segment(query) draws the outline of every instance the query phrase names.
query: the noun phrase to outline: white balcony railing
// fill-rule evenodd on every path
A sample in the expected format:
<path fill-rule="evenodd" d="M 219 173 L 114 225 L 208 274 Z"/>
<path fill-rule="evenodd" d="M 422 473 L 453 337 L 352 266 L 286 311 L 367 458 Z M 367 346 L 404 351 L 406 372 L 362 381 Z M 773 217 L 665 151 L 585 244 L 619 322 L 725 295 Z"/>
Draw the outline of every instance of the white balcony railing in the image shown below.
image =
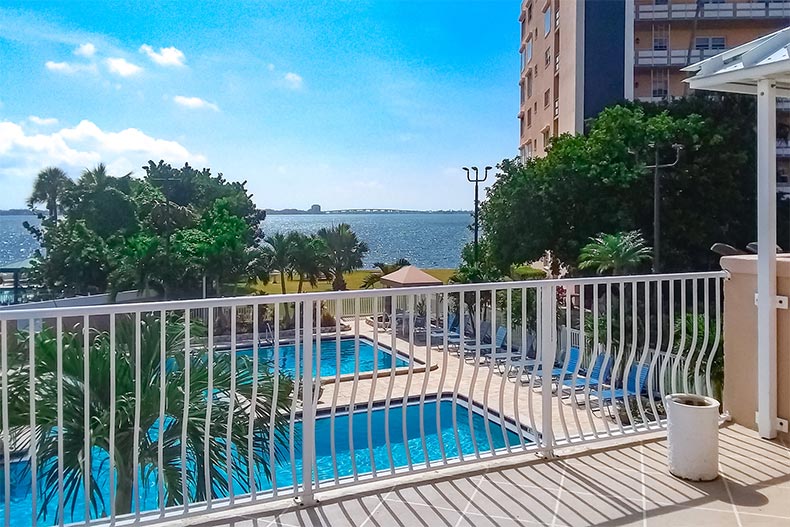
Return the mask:
<path fill-rule="evenodd" d="M 4 526 L 70 524 L 149 523 L 287 497 L 311 504 L 317 492 L 458 464 L 477 466 L 493 458 L 537 452 L 665 429 L 663 396 L 676 391 L 714 394 L 721 358 L 722 273 L 708 273 L 517 282 L 239 298 L 0 312 L 0 410 L 2 414 L 3 498 L 0 508 Z"/>
<path fill-rule="evenodd" d="M 782 18 L 790 17 L 790 0 L 781 0 L 765 1 L 753 0 L 738 2 L 707 2 L 702 4 L 699 13 L 699 19 L 707 20 L 716 19 L 759 19 Z M 663 5 L 641 4 L 636 4 L 636 20 L 641 21 L 672 20 L 693 20 L 697 15 L 697 2 L 691 1 L 683 2 L 669 2 Z"/>
<path fill-rule="evenodd" d="M 689 62 L 689 54 L 687 49 L 673 49 L 669 50 L 637 50 L 635 56 L 635 66 L 684 66 L 690 62 L 692 63 L 709 58 L 725 51 L 724 49 L 707 49 L 703 50 L 697 49 L 692 49 Z"/>

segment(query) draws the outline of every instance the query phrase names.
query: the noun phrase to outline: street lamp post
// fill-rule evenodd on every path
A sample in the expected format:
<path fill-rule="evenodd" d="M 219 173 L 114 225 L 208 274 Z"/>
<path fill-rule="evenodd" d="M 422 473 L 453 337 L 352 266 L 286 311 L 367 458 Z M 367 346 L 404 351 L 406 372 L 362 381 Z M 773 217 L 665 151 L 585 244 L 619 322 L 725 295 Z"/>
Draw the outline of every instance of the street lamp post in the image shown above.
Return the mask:
<path fill-rule="evenodd" d="M 653 262 L 653 273 L 660 273 L 660 206 L 661 190 L 659 169 L 676 166 L 679 161 L 680 153 L 684 146 L 676 143 L 671 146 L 675 151 L 675 158 L 673 162 L 663 164 L 659 163 L 659 146 L 655 143 L 649 143 L 647 146 L 654 149 L 654 165 L 645 165 L 644 169 L 653 169 L 654 173 L 654 185 L 653 230 L 654 247 Z"/>
<path fill-rule="evenodd" d="M 489 171 L 494 167 L 486 166 L 484 170 L 484 174 L 482 178 L 479 177 L 478 167 L 474 166 L 470 168 L 475 173 L 474 178 L 470 174 L 470 169 L 465 167 L 461 167 L 466 173 L 467 180 L 475 185 L 475 194 L 474 201 L 475 205 L 474 212 L 474 254 L 475 262 L 478 262 L 479 252 L 478 246 L 479 238 L 479 183 L 485 182 Z"/>

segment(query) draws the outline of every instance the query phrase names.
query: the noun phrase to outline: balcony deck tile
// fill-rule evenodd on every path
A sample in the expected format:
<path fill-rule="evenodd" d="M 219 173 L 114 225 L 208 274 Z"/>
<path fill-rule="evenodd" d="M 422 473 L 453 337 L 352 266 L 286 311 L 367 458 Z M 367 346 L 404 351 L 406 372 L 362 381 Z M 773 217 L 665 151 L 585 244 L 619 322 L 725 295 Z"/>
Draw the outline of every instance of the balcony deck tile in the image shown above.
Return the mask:
<path fill-rule="evenodd" d="M 442 478 L 441 470 L 400 484 L 395 479 L 366 491 L 363 496 L 348 488 L 326 499 L 313 508 L 295 508 L 289 501 L 281 511 L 271 511 L 225 523 L 216 521 L 201 524 L 197 517 L 189 524 L 216 527 L 322 526 L 343 527 L 424 526 L 428 527 L 549 525 L 558 526 L 604 525 L 677 526 L 790 526 L 790 453 L 783 443 L 759 439 L 756 433 L 735 424 L 721 429 L 721 476 L 713 482 L 688 482 L 671 476 L 665 468 L 666 441 L 659 438 L 606 446 L 598 445 L 594 451 L 561 454 L 558 458 L 547 460 L 525 455 L 507 465 L 469 465 L 472 472 Z"/>

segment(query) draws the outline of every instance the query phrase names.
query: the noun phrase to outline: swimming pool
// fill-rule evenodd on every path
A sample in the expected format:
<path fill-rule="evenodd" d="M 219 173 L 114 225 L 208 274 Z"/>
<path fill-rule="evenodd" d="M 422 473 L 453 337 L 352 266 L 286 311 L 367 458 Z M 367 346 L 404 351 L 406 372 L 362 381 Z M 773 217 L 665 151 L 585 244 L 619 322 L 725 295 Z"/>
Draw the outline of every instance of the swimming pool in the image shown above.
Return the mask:
<path fill-rule="evenodd" d="M 420 432 L 420 406 L 417 401 L 411 401 L 405 408 L 405 428 L 404 423 L 404 407 L 400 404 L 392 404 L 387 415 L 383 406 L 377 403 L 372 409 L 369 429 L 367 404 L 358 405 L 353 413 L 338 411 L 334 421 L 334 433 L 329 412 L 321 412 L 317 417 L 315 425 L 317 479 L 321 482 L 354 475 L 354 465 L 358 474 L 371 473 L 373 466 L 378 472 L 407 467 L 409 458 L 414 466 L 425 462 L 426 458 L 433 462 L 441 462 L 443 449 L 448 460 L 475 455 L 475 444 L 482 455 L 509 446 L 519 448 L 523 442 L 530 445 L 534 440 L 526 430 L 519 430 L 511 423 L 506 423 L 506 434 L 495 415 L 491 414 L 486 418 L 481 409 L 473 406 L 471 412 L 465 401 L 459 400 L 455 404 L 446 396 L 438 400 L 428 397 L 422 408 L 422 420 L 425 436 L 424 445 Z M 30 474 L 26 461 L 11 463 L 12 478 L 11 493 L 11 525 L 15 527 L 32 525 Z M 274 479 L 278 488 L 293 487 L 295 471 L 297 483 L 301 483 L 301 441 L 297 440 L 294 446 L 297 461 L 294 467 L 288 462 L 275 465 Z M 146 479 L 140 479 L 140 502 L 142 511 L 158 509 L 157 475 L 155 471 Z M 109 496 L 107 457 L 103 450 L 94 449 L 92 466 L 95 478 L 103 496 Z M 84 501 L 81 493 L 74 508 L 66 507 L 66 523 L 84 520 Z M 48 507 L 46 520 L 39 518 L 39 525 L 55 525 L 56 503 Z M 301 437 L 301 422 L 295 424 L 295 437 Z M 334 435 L 336 456 L 332 456 L 331 439 Z M 267 485 L 258 486 L 260 490 L 271 489 L 272 483 L 267 481 Z M 389 431 L 390 446 L 387 445 L 386 429 Z M 0 499 L 0 516 L 5 506 Z M 371 436 L 372 450 L 368 441 L 369 430 Z M 437 412 L 441 427 L 437 428 Z M 457 427 L 453 426 L 453 413 Z"/>
<path fill-rule="evenodd" d="M 330 337 L 321 339 L 320 348 L 320 377 L 333 377 L 337 375 L 353 375 L 357 370 L 361 373 L 372 372 L 376 363 L 377 370 L 387 370 L 393 367 L 393 357 L 395 362 L 395 368 L 405 367 L 409 364 L 407 359 L 396 352 L 394 358 L 390 348 L 379 344 L 377 351 L 374 342 L 365 338 L 359 338 L 359 355 L 357 360 L 355 339 L 351 337 L 344 337 L 340 339 L 340 345 L 339 354 L 335 338 Z M 297 374 L 296 353 L 296 348 L 294 344 L 287 343 L 279 345 L 278 362 L 280 371 L 293 376 Z M 275 350 L 273 345 L 259 346 L 258 353 L 260 361 L 273 362 L 275 357 Z M 313 376 L 317 374 L 318 370 L 317 357 L 317 343 L 313 342 Z M 298 371 L 300 375 L 303 371 L 303 350 L 300 349 Z M 237 354 L 253 355 L 252 347 L 237 350 Z"/>

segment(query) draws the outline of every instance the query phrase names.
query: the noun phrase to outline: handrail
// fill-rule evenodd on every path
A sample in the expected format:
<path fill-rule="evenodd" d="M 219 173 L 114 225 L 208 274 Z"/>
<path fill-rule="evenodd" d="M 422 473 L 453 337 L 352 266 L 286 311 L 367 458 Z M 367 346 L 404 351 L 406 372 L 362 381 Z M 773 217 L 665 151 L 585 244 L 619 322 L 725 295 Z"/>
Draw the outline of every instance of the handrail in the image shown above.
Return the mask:
<path fill-rule="evenodd" d="M 480 289 L 517 289 L 525 286 L 538 287 L 545 285 L 586 285 L 629 282 L 651 282 L 684 278 L 713 278 L 725 276 L 723 271 L 709 271 L 705 272 L 628 275 L 608 277 L 588 277 L 476 283 L 468 284 L 451 284 L 440 286 L 399 288 L 297 293 L 268 295 L 255 295 L 187 300 L 178 300 L 85 306 L 25 309 L 0 310 L 0 320 L 23 320 L 31 318 L 41 318 L 106 315 L 113 314 L 129 314 L 163 310 L 176 310 L 227 307 L 243 305 L 263 305 L 304 301 L 313 301 L 396 296 L 404 296 L 434 292 L 441 293 L 453 293 L 474 291 Z"/>

